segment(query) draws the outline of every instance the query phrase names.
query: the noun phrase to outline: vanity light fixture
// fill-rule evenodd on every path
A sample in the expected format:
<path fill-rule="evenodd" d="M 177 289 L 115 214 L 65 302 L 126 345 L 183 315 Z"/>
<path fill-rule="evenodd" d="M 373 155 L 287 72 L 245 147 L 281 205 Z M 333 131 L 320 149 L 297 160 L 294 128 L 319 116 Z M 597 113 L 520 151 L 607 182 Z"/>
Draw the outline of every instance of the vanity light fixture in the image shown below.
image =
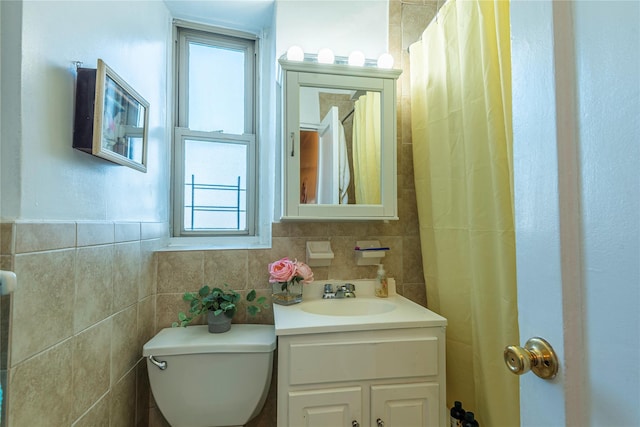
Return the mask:
<path fill-rule="evenodd" d="M 365 54 L 360 51 L 354 51 L 349 55 L 348 60 L 348 64 L 352 66 L 364 66 L 365 62 Z"/>
<path fill-rule="evenodd" d="M 335 56 L 333 52 L 330 48 L 322 48 L 318 50 L 317 54 L 305 53 L 299 45 L 291 45 L 281 59 L 293 62 L 309 62 L 323 64 L 331 64 L 346 65 L 354 67 L 376 67 L 382 69 L 392 69 L 394 64 L 394 59 L 392 55 L 388 53 L 381 54 L 377 60 L 371 59 L 367 59 L 362 51 L 356 50 L 350 53 L 348 57 L 342 56 Z"/>
<path fill-rule="evenodd" d="M 394 61 L 393 56 L 388 53 L 383 53 L 378 59 L 377 64 L 378 68 L 386 69 L 390 69 L 393 67 Z"/>
<path fill-rule="evenodd" d="M 328 48 L 321 48 L 318 52 L 317 56 L 317 60 L 319 63 L 328 64 L 333 64 L 335 59 L 335 58 L 334 54 L 332 50 Z"/>
<path fill-rule="evenodd" d="M 304 53 L 301 47 L 296 45 L 292 45 L 287 51 L 287 55 L 286 53 L 287 60 L 292 61 L 303 61 L 304 59 Z"/>

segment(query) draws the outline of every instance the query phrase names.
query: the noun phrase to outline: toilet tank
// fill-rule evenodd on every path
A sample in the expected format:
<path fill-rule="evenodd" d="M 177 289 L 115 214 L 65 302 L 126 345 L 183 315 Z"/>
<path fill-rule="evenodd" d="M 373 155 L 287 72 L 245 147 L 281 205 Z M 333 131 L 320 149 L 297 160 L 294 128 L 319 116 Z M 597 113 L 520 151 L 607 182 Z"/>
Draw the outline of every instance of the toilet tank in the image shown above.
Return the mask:
<path fill-rule="evenodd" d="M 143 355 L 146 359 L 151 389 L 158 407 L 169 423 L 175 427 L 242 426 L 260 412 L 266 398 L 272 374 L 273 356 L 276 345 L 274 325 L 256 325 L 234 324 L 229 332 L 217 334 L 209 333 L 206 325 L 164 329 L 143 346 Z M 158 363 L 167 367 L 162 369 L 153 363 L 150 356 Z"/>

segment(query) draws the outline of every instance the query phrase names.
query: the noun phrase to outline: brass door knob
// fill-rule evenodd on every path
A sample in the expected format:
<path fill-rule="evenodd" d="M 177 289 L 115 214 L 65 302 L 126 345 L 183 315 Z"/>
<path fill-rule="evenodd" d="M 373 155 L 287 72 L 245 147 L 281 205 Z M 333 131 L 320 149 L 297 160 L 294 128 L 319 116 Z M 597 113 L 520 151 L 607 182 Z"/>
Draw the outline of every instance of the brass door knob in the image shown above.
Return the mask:
<path fill-rule="evenodd" d="M 545 340 L 539 337 L 535 337 L 528 340 L 524 347 L 514 346 L 507 346 L 504 351 L 504 361 L 510 371 L 518 376 L 526 373 L 531 370 L 539 377 L 545 379 L 551 379 L 555 377 L 558 371 L 558 359 L 551 345 Z"/>

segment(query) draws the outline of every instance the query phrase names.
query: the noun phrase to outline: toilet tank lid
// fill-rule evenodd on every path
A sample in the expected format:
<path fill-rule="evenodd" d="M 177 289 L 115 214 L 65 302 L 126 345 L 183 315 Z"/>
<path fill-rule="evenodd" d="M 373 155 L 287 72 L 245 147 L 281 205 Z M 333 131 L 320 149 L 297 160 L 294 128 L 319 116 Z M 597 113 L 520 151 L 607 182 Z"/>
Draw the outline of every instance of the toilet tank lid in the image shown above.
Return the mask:
<path fill-rule="evenodd" d="M 276 340 L 275 329 L 273 325 L 234 324 L 228 332 L 222 333 L 209 333 L 206 325 L 170 328 L 163 329 L 143 346 L 143 356 L 163 356 L 208 353 L 245 353 L 268 352 L 275 350 L 276 346 Z"/>

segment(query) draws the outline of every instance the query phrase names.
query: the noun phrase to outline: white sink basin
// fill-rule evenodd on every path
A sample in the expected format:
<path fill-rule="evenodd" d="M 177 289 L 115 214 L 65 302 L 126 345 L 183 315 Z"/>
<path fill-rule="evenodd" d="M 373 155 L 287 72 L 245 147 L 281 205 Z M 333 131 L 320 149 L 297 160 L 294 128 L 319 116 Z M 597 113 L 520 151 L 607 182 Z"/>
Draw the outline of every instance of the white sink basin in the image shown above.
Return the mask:
<path fill-rule="evenodd" d="M 394 303 L 380 299 L 344 298 L 346 299 L 326 299 L 306 301 L 300 305 L 300 309 L 308 313 L 329 316 L 361 316 L 382 314 L 387 313 L 396 309 L 396 305 Z"/>
<path fill-rule="evenodd" d="M 375 298 L 375 279 L 365 279 L 318 281 L 305 285 L 303 302 L 287 306 L 273 304 L 274 320 L 277 336 L 284 336 L 339 332 L 347 332 L 442 326 L 446 326 L 446 319 L 422 306 L 396 294 L 394 278 L 388 278 L 389 290 L 389 298 Z M 331 299 L 321 299 L 326 284 L 335 284 L 337 283 L 353 283 L 356 288 L 357 298 Z"/>

